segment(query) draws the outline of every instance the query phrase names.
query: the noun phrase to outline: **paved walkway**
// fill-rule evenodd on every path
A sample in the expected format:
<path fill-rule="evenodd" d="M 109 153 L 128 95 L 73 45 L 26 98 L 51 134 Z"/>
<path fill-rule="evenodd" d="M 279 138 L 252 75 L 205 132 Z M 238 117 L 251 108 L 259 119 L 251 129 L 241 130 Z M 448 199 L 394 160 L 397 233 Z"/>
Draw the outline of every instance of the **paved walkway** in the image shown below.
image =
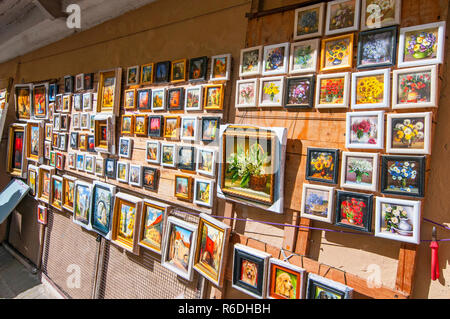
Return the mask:
<path fill-rule="evenodd" d="M 41 283 L 38 275 L 31 274 L 25 267 L 6 251 L 4 247 L 0 245 L 0 299 L 57 299 L 58 297 L 51 289 Z"/>

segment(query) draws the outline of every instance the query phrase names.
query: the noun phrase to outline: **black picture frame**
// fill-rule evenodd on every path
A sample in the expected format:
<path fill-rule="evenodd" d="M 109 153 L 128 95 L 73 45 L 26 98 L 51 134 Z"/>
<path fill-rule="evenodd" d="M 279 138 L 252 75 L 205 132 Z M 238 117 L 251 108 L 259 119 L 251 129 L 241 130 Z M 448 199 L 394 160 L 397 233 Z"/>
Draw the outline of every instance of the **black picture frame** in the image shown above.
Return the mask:
<path fill-rule="evenodd" d="M 202 131 L 201 140 L 204 142 L 212 142 L 216 140 L 217 139 L 220 125 L 221 118 L 219 117 L 203 117 L 201 120 L 201 133 Z M 205 127 L 208 122 L 212 122 L 210 121 L 216 121 L 216 124 L 215 129 L 216 129 L 214 138 L 205 138 L 205 133 L 209 128 L 209 124 L 208 127 Z"/>
<path fill-rule="evenodd" d="M 147 111 L 151 110 L 151 104 L 152 94 L 152 90 L 148 88 L 144 89 L 138 89 L 136 92 L 136 109 L 139 110 L 143 111 Z M 148 97 L 149 97 L 147 103 L 146 107 L 140 107 L 140 92 L 144 92 L 142 91 L 147 91 Z"/>
<path fill-rule="evenodd" d="M 153 115 L 148 117 L 148 136 L 151 137 L 162 137 L 164 130 L 164 116 L 160 115 Z M 152 130 L 151 123 L 152 123 L 152 119 L 158 119 L 160 122 L 160 126 L 159 130 Z"/>
<path fill-rule="evenodd" d="M 87 152 L 95 153 L 95 136 L 93 135 L 88 135 L 87 140 Z"/>
<path fill-rule="evenodd" d="M 347 286 L 323 277 L 309 273 L 308 276 L 306 292 L 306 299 L 352 299 L 353 289 Z M 319 288 L 323 291 L 320 292 L 328 292 L 336 296 L 338 298 L 330 298 L 326 293 L 322 294 L 319 298 L 316 298 L 316 289 Z"/>
<path fill-rule="evenodd" d="M 94 78 L 94 74 L 92 73 L 86 73 L 88 74 L 84 74 L 83 78 L 84 90 L 92 90 L 93 88 Z"/>
<path fill-rule="evenodd" d="M 358 42 L 357 59 L 357 63 L 356 68 L 359 69 L 378 68 L 396 66 L 397 50 L 397 42 L 398 26 L 390 26 L 384 28 L 371 30 L 363 31 L 359 33 Z M 378 34 L 382 34 L 390 31 L 392 44 L 390 51 L 391 62 L 372 63 L 368 64 L 362 64 L 362 60 L 364 47 L 363 46 L 365 39 L 370 36 L 374 37 Z"/>
<path fill-rule="evenodd" d="M 48 101 L 51 102 L 55 102 L 56 100 L 56 96 L 58 93 L 58 91 L 59 87 L 57 83 L 51 83 L 50 85 L 49 83 L 48 97 Z"/>
<path fill-rule="evenodd" d="M 95 197 L 97 190 L 97 189 L 101 189 L 107 192 L 111 193 L 111 190 L 108 188 L 98 184 L 97 184 L 92 187 L 91 191 L 92 193 L 91 197 L 92 199 L 91 204 L 91 208 L 90 221 L 93 229 L 101 235 L 105 237 L 106 237 L 111 229 L 112 223 L 113 210 L 114 204 L 115 196 L 112 194 L 109 205 L 110 205 L 110 211 L 106 214 L 107 216 L 107 225 L 102 227 L 98 225 L 95 221 L 96 216 L 94 213 L 96 208 L 95 205 Z"/>
<path fill-rule="evenodd" d="M 72 132 L 70 135 L 70 147 L 73 149 L 78 149 L 78 137 L 79 133 L 77 132 Z"/>
<path fill-rule="evenodd" d="M 155 72 L 155 76 L 154 74 L 155 79 L 154 82 L 157 83 L 166 83 L 170 82 L 171 68 L 171 61 L 163 61 L 165 62 L 160 62 L 156 63 Z"/>
<path fill-rule="evenodd" d="M 335 185 L 338 184 L 339 171 L 340 153 L 340 149 L 312 148 L 307 148 L 307 157 L 305 179 L 311 181 Z M 329 153 L 334 158 L 333 163 L 334 170 L 333 171 L 333 176 L 332 180 L 328 180 L 323 178 L 312 177 L 313 175 L 313 168 L 311 167 L 311 163 L 313 154 L 318 152 L 321 153 Z"/>
<path fill-rule="evenodd" d="M 177 150 L 177 165 L 178 169 L 182 170 L 191 171 L 195 171 L 196 166 L 195 159 L 196 152 L 196 148 L 192 146 L 179 146 Z M 190 163 L 189 165 L 185 165 L 180 162 L 181 158 L 181 152 L 184 150 L 189 150 L 191 153 L 190 159 Z"/>
<path fill-rule="evenodd" d="M 263 298 L 264 289 L 263 285 L 267 283 L 264 279 L 265 273 L 264 274 L 266 259 L 251 254 L 245 251 L 238 249 L 235 246 L 234 251 L 233 269 L 232 284 L 245 290 L 259 297 Z M 241 280 L 242 274 L 242 269 L 241 264 L 246 260 L 256 264 L 257 272 L 257 285 L 253 286 Z"/>
<path fill-rule="evenodd" d="M 285 103 L 284 107 L 288 109 L 303 108 L 313 108 L 314 104 L 315 94 L 314 96 L 315 90 L 315 83 L 316 79 L 314 75 L 308 76 L 302 76 L 290 77 L 286 79 L 284 95 L 284 99 Z M 289 104 L 290 96 L 290 86 L 296 83 L 306 82 L 307 81 L 309 82 L 309 86 L 308 103 L 300 104 L 295 104 L 293 103 Z"/>
<path fill-rule="evenodd" d="M 67 143 L 68 137 L 67 133 L 59 133 L 58 136 L 58 150 L 66 152 L 67 150 Z"/>
<path fill-rule="evenodd" d="M 170 111 L 180 111 L 184 110 L 184 103 L 185 105 L 184 97 L 185 91 L 183 87 L 178 87 L 174 88 L 171 88 L 167 90 L 167 110 Z M 179 101 L 178 105 L 172 105 L 172 94 L 177 93 L 175 92 L 179 92 Z"/>
<path fill-rule="evenodd" d="M 65 76 L 64 79 L 64 93 L 74 93 L 74 76 Z"/>
<path fill-rule="evenodd" d="M 373 201 L 373 195 L 371 194 L 360 193 L 337 190 L 336 198 L 335 225 L 337 226 L 346 228 L 362 232 L 370 233 L 372 230 Z M 349 197 L 364 201 L 366 208 L 366 214 L 363 214 L 362 218 L 362 222 L 363 226 L 357 226 L 350 223 L 346 223 L 342 222 L 342 203 L 344 199 Z"/>
<path fill-rule="evenodd" d="M 104 168 L 106 177 L 112 179 L 116 179 L 116 177 L 117 159 L 111 158 L 106 158 L 105 162 L 105 166 Z M 112 168 L 112 170 L 108 170 L 108 166 Z"/>
<path fill-rule="evenodd" d="M 156 191 L 158 190 L 159 182 L 159 171 L 157 168 L 149 167 L 143 167 L 143 186 L 144 188 L 152 191 Z M 151 172 L 154 176 L 154 181 L 153 185 L 149 184 L 147 180 L 146 181 L 146 176 L 147 172 Z"/>
<path fill-rule="evenodd" d="M 206 56 L 202 56 L 204 57 L 199 57 L 190 59 L 189 62 L 189 81 L 205 81 L 206 79 L 208 63 L 208 57 Z"/>
<path fill-rule="evenodd" d="M 418 198 L 423 198 L 425 194 L 425 180 L 426 160 L 426 156 L 409 156 L 395 155 L 397 156 L 389 155 L 382 155 L 381 160 L 381 193 L 386 194 L 405 196 L 409 197 Z M 389 170 L 388 164 L 390 161 L 401 162 L 416 162 L 418 167 L 417 169 L 421 171 L 416 175 L 415 179 L 417 182 L 417 193 L 407 192 L 409 191 L 403 191 L 391 190 L 392 188 L 388 186 Z M 411 164 L 409 163 L 408 167 L 410 167 Z"/>

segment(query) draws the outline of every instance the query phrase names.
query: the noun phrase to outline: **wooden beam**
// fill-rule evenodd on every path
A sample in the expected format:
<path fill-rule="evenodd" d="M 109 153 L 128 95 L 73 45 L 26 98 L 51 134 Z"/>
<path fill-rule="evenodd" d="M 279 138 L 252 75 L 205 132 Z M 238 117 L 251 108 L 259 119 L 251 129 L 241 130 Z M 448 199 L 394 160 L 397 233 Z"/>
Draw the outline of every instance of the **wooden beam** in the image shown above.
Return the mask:
<path fill-rule="evenodd" d="M 62 1 L 60 0 L 34 0 L 34 4 L 46 15 L 51 19 L 56 19 L 65 17 L 69 16 L 63 10 Z"/>
<path fill-rule="evenodd" d="M 412 295 L 414 277 L 416 265 L 416 259 L 417 255 L 418 245 L 402 243 L 399 254 L 399 261 L 398 265 L 396 282 L 395 287 L 396 289 L 404 292 L 409 295 Z"/>
<path fill-rule="evenodd" d="M 305 256 L 308 255 L 309 251 L 309 247 L 311 231 L 309 228 L 299 228 L 297 234 L 297 239 L 295 249 L 295 253 Z M 312 221 L 310 219 L 302 218 L 301 217 L 299 225 L 302 226 L 309 227 L 312 225 Z"/>

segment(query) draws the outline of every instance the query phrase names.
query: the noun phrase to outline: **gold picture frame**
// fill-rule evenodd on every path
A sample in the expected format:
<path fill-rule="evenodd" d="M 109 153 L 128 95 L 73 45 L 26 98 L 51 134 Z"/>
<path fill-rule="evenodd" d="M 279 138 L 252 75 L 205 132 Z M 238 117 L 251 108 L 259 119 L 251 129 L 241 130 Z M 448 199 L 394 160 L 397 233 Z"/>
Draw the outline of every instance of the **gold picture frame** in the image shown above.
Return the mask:
<path fill-rule="evenodd" d="M 334 71 L 338 70 L 349 69 L 353 67 L 353 57 L 354 35 L 353 33 L 343 35 L 324 39 L 322 39 L 321 45 L 321 54 L 320 71 L 324 72 L 329 71 Z"/>
<path fill-rule="evenodd" d="M 134 132 L 134 116 L 132 115 L 122 115 L 121 122 L 121 134 L 126 135 L 132 135 Z"/>
<path fill-rule="evenodd" d="M 148 116 L 143 114 L 138 114 L 134 115 L 134 134 L 137 136 L 147 136 L 148 134 Z"/>
<path fill-rule="evenodd" d="M 153 83 L 154 71 L 154 63 L 147 63 L 149 64 L 142 65 L 141 68 L 140 77 L 141 75 L 141 83 L 142 85 L 151 84 Z M 149 68 L 151 68 L 151 71 L 148 71 Z"/>
<path fill-rule="evenodd" d="M 180 123 L 181 121 L 179 116 L 165 116 L 164 119 L 164 135 L 163 133 L 164 138 L 168 138 L 174 140 L 178 140 L 180 136 Z M 169 125 L 170 123 L 168 122 L 175 120 L 176 120 L 176 127 L 173 127 L 173 125 Z"/>
<path fill-rule="evenodd" d="M 97 113 L 102 113 L 104 112 L 118 114 L 119 107 L 120 101 L 121 88 L 122 76 L 122 68 L 117 68 L 115 69 L 107 70 L 99 72 L 98 97 L 97 102 Z"/>
<path fill-rule="evenodd" d="M 21 178 L 25 178 L 27 161 L 26 156 L 26 151 L 27 135 L 26 124 L 14 123 L 9 128 L 8 154 L 7 172 L 13 176 Z"/>
<path fill-rule="evenodd" d="M 171 82 L 173 83 L 182 82 L 186 81 L 187 69 L 187 59 L 180 59 L 171 62 Z"/>
<path fill-rule="evenodd" d="M 144 200 L 142 205 L 141 222 L 139 238 L 139 245 L 152 251 L 156 253 L 161 254 L 162 253 L 164 233 L 165 229 L 165 222 L 169 212 L 170 206 L 161 203 L 148 200 Z"/>
<path fill-rule="evenodd" d="M 73 176 L 64 175 L 63 178 L 63 194 L 62 207 L 68 211 L 72 213 L 73 213 L 74 208 L 75 184 L 76 178 L 72 177 Z"/>
<path fill-rule="evenodd" d="M 34 121 L 29 121 L 27 124 L 27 134 L 26 153 L 26 157 L 28 161 L 33 161 L 38 163 L 42 163 L 43 159 L 43 144 L 42 142 L 44 138 L 44 134 L 43 129 L 42 122 Z"/>
<path fill-rule="evenodd" d="M 204 88 L 204 97 L 203 101 L 204 105 L 204 109 L 209 110 L 222 110 L 223 108 L 224 96 L 224 90 L 225 86 L 222 84 L 216 84 L 212 85 L 205 85 Z M 212 90 L 216 90 L 214 92 L 214 96 L 211 94 Z M 218 92 L 216 91 L 219 90 Z"/>
<path fill-rule="evenodd" d="M 54 168 L 50 166 L 43 165 L 39 167 L 38 190 L 37 199 L 48 204 L 50 204 L 51 192 L 52 190 L 51 185 L 52 181 L 52 177 L 55 173 L 55 168 Z"/>
<path fill-rule="evenodd" d="M 193 179 L 191 176 L 181 175 L 175 175 L 174 188 L 174 196 L 179 199 L 186 201 L 192 201 L 193 197 Z M 179 183 L 179 181 L 181 181 L 184 180 L 183 184 Z M 186 189 L 183 188 L 185 187 Z"/>

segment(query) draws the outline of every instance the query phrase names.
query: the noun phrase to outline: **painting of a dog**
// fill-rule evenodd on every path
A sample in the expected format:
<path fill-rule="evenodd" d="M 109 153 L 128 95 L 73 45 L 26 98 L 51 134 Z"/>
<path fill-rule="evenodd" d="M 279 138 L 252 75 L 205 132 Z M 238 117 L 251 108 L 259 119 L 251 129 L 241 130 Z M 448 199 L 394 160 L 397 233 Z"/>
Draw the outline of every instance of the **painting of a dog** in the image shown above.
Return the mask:
<path fill-rule="evenodd" d="M 257 266 L 255 263 L 245 260 L 243 260 L 242 265 L 241 276 L 241 280 L 246 283 L 250 285 L 255 287 L 257 286 L 257 282 L 258 272 Z"/>
<path fill-rule="evenodd" d="M 295 293 L 294 286 L 292 282 L 291 277 L 288 273 L 280 271 L 279 271 L 276 278 L 275 291 L 275 293 L 286 298 L 292 299 L 296 299 Z"/>

